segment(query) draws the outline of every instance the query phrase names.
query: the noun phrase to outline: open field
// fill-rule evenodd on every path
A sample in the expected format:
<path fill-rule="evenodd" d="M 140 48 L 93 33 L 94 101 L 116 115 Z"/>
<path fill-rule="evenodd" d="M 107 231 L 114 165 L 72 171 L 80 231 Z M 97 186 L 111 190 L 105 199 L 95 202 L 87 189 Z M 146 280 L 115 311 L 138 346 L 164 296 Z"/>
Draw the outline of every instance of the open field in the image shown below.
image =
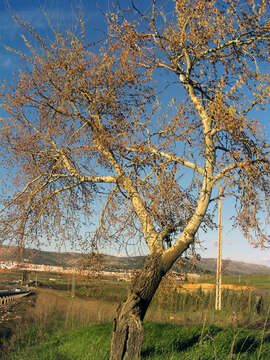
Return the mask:
<path fill-rule="evenodd" d="M 270 347 L 269 334 L 263 334 L 258 331 L 253 331 L 242 329 L 228 329 L 224 330 L 220 328 L 212 326 L 192 326 L 188 328 L 168 324 L 147 322 L 145 325 L 145 340 L 142 352 L 142 359 L 167 359 L 171 360 L 175 359 L 198 359 L 202 360 L 221 359 L 263 359 L 267 360 Z M 14 360 L 34 360 L 38 359 L 43 360 L 96 360 L 108 359 L 109 355 L 111 324 L 106 323 L 102 324 L 96 324 L 86 327 L 80 327 L 76 329 L 66 330 L 62 329 L 46 336 L 41 344 L 29 344 L 21 350 L 19 354 L 13 353 L 12 355 Z M 10 359 L 4 356 L 3 360 Z M 264 341 L 261 346 L 261 343 L 264 336 Z"/>
<path fill-rule="evenodd" d="M 270 290 L 270 274 L 252 274 L 250 275 L 223 275 L 222 278 L 222 283 L 224 284 L 228 284 L 239 285 L 255 287 L 258 290 Z M 199 283 L 215 283 L 215 275 L 208 275 L 198 280 Z"/>
<path fill-rule="evenodd" d="M 165 359 L 174 360 L 214 360 L 218 359 L 268 360 L 270 345 L 270 333 L 263 330 L 253 330 L 238 328 L 230 328 L 224 329 L 211 325 L 195 325 L 187 326 L 164 323 L 145 322 L 145 339 L 142 351 L 142 359 L 161 360 Z M 111 323 L 102 323 L 94 324 L 83 327 L 81 326 L 67 329 L 62 326 L 60 321 L 40 336 L 38 327 L 33 325 L 21 334 L 14 337 L 2 355 L 3 360 L 98 360 L 109 359 Z"/>
<path fill-rule="evenodd" d="M 164 280 L 153 300 L 146 317 L 146 328 L 142 359 L 226 359 L 255 359 L 268 360 L 270 348 L 270 324 L 269 315 L 270 299 L 267 290 L 267 281 L 269 285 L 269 275 L 259 275 L 263 279 L 249 277 L 240 279 L 243 285 L 248 286 L 247 279 L 251 280 L 258 285 L 259 290 L 237 291 L 223 290 L 223 311 L 214 311 L 215 292 L 204 292 L 200 287 L 195 291 L 175 291 L 170 280 Z M 40 287 L 36 291 L 35 303 L 27 310 L 27 314 L 19 319 L 13 327 L 13 335 L 6 340 L 3 339 L 1 359 L 30 360 L 108 359 L 110 339 L 111 323 L 117 304 L 124 299 L 128 286 L 128 282 L 118 281 L 111 279 L 99 279 L 80 277 L 76 278 L 75 297 L 71 297 L 72 277 L 66 275 L 47 273 L 39 273 L 38 278 Z M 15 281 L 21 279 L 21 272 L 1 273 L 1 280 Z M 263 305 L 258 314 L 256 307 L 256 297 L 262 293 Z M 232 282 L 239 286 L 239 277 L 232 277 Z M 30 274 L 30 280 L 34 280 L 36 274 Z M 236 319 L 232 320 L 232 312 L 236 312 Z M 211 284 L 211 277 L 204 280 Z"/>
<path fill-rule="evenodd" d="M 222 325 L 230 324 L 232 312 L 236 313 L 239 324 L 244 326 L 248 323 L 257 321 L 262 317 L 266 315 L 270 305 L 270 275 L 252 275 L 247 277 L 242 276 L 239 284 L 239 277 L 235 276 L 225 277 L 224 282 L 226 285 L 230 281 L 238 291 L 234 291 L 229 289 L 223 289 L 222 294 L 223 311 L 219 312 L 214 312 L 215 296 L 215 291 L 202 291 L 204 286 L 209 287 L 209 283 L 213 286 L 214 279 L 208 276 L 203 279 L 198 283 L 178 283 L 169 279 L 165 279 L 161 284 L 153 300 L 148 312 L 148 318 L 153 320 L 164 321 L 170 321 L 172 318 L 179 323 L 198 322 L 202 322 L 206 316 L 206 320 L 218 326 Z M 88 278 L 81 276 L 76 276 L 75 285 L 75 289 L 76 299 L 97 301 L 100 303 L 117 304 L 125 299 L 129 283 L 124 281 L 117 281 L 111 278 L 95 279 L 97 278 Z M 43 291 L 48 293 L 48 289 L 57 290 L 59 294 L 67 299 L 72 295 L 72 274 L 38 273 L 39 291 Z M 21 279 L 22 275 L 20 271 L 14 272 L 9 272 L 1 273 L 1 279 L 13 281 Z M 262 296 L 262 305 L 258 312 L 256 306 L 259 296 Z M 35 281 L 35 275 L 33 272 L 30 276 L 30 280 Z M 240 285 L 244 287 L 239 289 Z"/>

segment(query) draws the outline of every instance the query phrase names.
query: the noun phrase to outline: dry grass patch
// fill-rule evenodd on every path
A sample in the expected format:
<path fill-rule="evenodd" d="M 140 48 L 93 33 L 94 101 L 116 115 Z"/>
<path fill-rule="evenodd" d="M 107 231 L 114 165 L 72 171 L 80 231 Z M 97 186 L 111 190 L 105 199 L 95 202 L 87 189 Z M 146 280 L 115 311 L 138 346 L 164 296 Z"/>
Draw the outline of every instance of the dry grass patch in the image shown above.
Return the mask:
<path fill-rule="evenodd" d="M 37 289 L 37 298 L 35 307 L 31 309 L 29 315 L 34 321 L 39 323 L 41 328 L 45 328 L 53 318 L 64 321 L 66 327 L 81 326 L 87 325 L 91 323 L 112 321 L 115 310 L 115 304 L 111 304 L 106 302 L 80 298 L 76 297 L 72 298 L 69 294 L 65 292 L 46 289 Z"/>

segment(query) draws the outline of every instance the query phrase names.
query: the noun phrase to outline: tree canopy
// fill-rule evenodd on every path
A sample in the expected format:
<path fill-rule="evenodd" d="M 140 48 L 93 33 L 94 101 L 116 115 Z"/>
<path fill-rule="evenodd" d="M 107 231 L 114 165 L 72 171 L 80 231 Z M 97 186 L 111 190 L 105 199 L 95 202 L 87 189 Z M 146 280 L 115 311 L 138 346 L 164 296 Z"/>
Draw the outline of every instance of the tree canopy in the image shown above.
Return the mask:
<path fill-rule="evenodd" d="M 2 201 L 1 232 L 3 237 L 13 239 L 57 236 L 71 238 L 77 237 L 83 218 L 96 217 L 98 208 L 102 207 L 99 225 L 93 241 L 103 238 L 126 242 L 142 235 L 150 249 L 164 248 L 164 239 L 176 240 L 185 227 L 199 219 L 195 234 L 200 223 L 211 226 L 211 217 L 205 217 L 213 188 L 218 181 L 223 181 L 224 193 L 236 198 L 235 223 L 249 239 L 262 246 L 267 239 L 258 216 L 269 193 L 269 149 L 259 119 L 254 118 L 254 108 L 262 107 L 269 98 L 269 74 L 265 65 L 269 62 L 269 23 L 267 19 L 268 2 L 176 1 L 160 10 L 154 0 L 151 9 L 140 10 L 133 4 L 135 15 L 131 20 L 118 13 L 108 14 L 108 32 L 106 40 L 97 47 L 88 45 L 82 18 L 80 33 L 59 33 L 51 27 L 55 35 L 54 41 L 42 39 L 28 23 L 20 23 L 29 32 L 29 38 L 24 37 L 28 52 L 16 51 L 28 65 L 28 70 L 23 71 L 2 96 L 2 104 L 8 116 L 1 118 L 2 164 L 12 169 L 7 180 L 14 179 L 13 188 Z M 175 82 L 168 90 L 168 78 Z M 38 46 L 31 45 L 31 35 Z M 154 232 L 159 240 L 151 240 Z"/>

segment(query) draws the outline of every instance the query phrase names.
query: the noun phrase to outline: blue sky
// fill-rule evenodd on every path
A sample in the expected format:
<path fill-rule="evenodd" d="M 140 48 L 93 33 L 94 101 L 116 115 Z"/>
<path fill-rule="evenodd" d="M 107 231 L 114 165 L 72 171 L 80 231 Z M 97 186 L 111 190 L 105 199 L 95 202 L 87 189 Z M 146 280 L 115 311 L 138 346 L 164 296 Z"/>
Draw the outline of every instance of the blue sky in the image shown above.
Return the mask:
<path fill-rule="evenodd" d="M 42 9 L 47 13 L 50 20 L 56 28 L 69 27 L 76 26 L 76 15 L 79 8 L 81 8 L 86 21 L 86 25 L 88 37 L 94 40 L 102 38 L 105 24 L 105 19 L 101 11 L 96 7 L 96 3 L 103 10 L 111 7 L 114 1 L 112 0 L 83 0 L 79 1 L 65 0 L 0 0 L 0 81 L 6 80 L 10 81 L 13 73 L 18 71 L 20 64 L 18 57 L 8 51 L 4 46 L 8 46 L 17 49 L 25 49 L 23 41 L 21 37 L 21 30 L 12 18 L 12 12 L 19 15 L 23 19 L 29 21 L 37 31 L 46 37 L 50 37 L 48 30 L 48 25 Z M 224 227 L 223 236 L 223 257 L 241 261 L 262 264 L 270 266 L 270 249 L 266 250 L 254 249 L 242 236 L 239 232 L 232 228 L 232 224 L 229 219 L 233 214 L 233 205 L 229 200 L 225 200 L 223 207 L 223 223 Z M 206 234 L 201 233 L 201 239 L 207 250 L 200 254 L 204 257 L 216 257 L 217 247 L 217 230 Z M 270 109 L 269 105 L 267 110 L 259 114 L 263 119 L 268 135 L 270 134 L 269 119 Z M 122 0 L 121 3 L 125 5 L 129 2 Z M 144 3 L 141 1 L 137 1 L 137 4 Z"/>

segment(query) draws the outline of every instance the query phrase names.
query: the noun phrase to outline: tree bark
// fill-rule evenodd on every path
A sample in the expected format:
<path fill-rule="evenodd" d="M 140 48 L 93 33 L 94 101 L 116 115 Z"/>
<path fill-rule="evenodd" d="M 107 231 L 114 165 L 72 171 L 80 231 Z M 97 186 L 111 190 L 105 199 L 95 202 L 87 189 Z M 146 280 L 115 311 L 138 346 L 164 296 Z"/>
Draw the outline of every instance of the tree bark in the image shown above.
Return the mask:
<path fill-rule="evenodd" d="M 141 351 L 144 334 L 143 324 L 143 320 L 150 303 L 165 273 L 162 264 L 162 258 L 161 254 L 153 254 L 147 258 L 143 268 L 133 281 L 129 290 L 126 301 L 120 304 L 117 310 L 116 316 L 113 323 L 113 329 L 111 343 L 111 349 L 110 360 L 132 360 L 140 358 Z"/>

